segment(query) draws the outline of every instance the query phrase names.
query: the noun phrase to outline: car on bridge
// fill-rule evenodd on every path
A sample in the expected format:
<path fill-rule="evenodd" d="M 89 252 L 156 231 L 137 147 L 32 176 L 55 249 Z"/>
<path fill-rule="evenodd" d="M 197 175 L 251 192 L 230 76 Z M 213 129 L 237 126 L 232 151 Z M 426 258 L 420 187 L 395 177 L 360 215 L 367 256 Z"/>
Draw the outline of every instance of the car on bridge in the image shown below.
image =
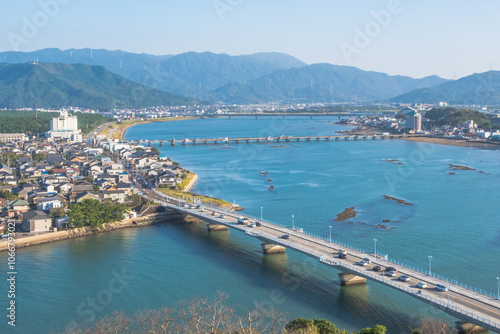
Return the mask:
<path fill-rule="evenodd" d="M 225 216 L 224 214 L 220 214 L 219 217 L 220 218 L 222 219 L 226 217 Z"/>
<path fill-rule="evenodd" d="M 259 222 L 257 222 L 254 224 L 258 227 L 262 226 L 263 225 Z"/>
<path fill-rule="evenodd" d="M 364 261 L 368 264 L 372 263 L 370 262 L 372 261 L 368 258 L 364 258 L 363 261 Z"/>
<path fill-rule="evenodd" d="M 374 266 L 373 269 L 374 271 L 379 272 L 383 271 L 383 270 L 382 266 L 376 265 L 378 266 Z"/>
<path fill-rule="evenodd" d="M 390 272 L 391 271 L 395 272 L 396 274 L 398 271 L 396 268 L 392 267 L 386 267 L 385 270 L 386 271 Z"/>
<path fill-rule="evenodd" d="M 424 282 L 419 282 L 417 285 L 417 287 L 423 289 L 427 288 L 427 284 Z"/>
<path fill-rule="evenodd" d="M 399 280 L 405 282 L 409 282 L 411 278 L 407 275 L 402 275 L 398 277 Z"/>
<path fill-rule="evenodd" d="M 284 239 L 289 239 L 290 237 L 290 235 L 286 234 L 284 235 L 282 235 L 281 238 Z"/>
<path fill-rule="evenodd" d="M 396 272 L 392 271 L 388 271 L 384 274 L 387 276 L 394 277 L 398 274 Z"/>
<path fill-rule="evenodd" d="M 441 284 L 440 285 L 439 283 L 435 285 L 435 287 L 438 291 L 447 292 L 448 290 L 448 289 L 445 285 Z"/>
<path fill-rule="evenodd" d="M 357 264 L 361 266 L 366 266 L 368 263 L 366 261 L 362 260 L 363 261 L 359 261 Z"/>

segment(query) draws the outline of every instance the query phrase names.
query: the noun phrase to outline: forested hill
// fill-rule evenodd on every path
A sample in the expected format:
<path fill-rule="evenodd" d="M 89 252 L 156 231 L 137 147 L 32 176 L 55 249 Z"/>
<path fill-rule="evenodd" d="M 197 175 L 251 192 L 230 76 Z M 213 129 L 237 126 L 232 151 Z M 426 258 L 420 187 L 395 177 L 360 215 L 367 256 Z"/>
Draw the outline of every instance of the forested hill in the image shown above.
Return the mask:
<path fill-rule="evenodd" d="M 0 63 L 0 108 L 6 108 L 13 109 L 29 107 L 49 108 L 78 107 L 96 109 L 127 108 L 138 108 L 165 105 L 188 105 L 199 104 L 197 100 L 162 91 L 133 82 L 109 71 L 101 66 L 94 66 L 83 64 L 31 63 L 17 64 L 10 64 Z"/>
<path fill-rule="evenodd" d="M 16 133 L 37 134 L 44 133 L 50 130 L 50 119 L 59 116 L 59 113 L 55 112 L 48 112 L 22 111 L 1 110 L 0 113 L 0 133 Z M 74 115 L 78 117 L 78 126 L 82 131 L 84 133 L 89 133 L 92 129 L 101 124 L 111 121 L 110 118 L 97 114 L 75 113 Z"/>

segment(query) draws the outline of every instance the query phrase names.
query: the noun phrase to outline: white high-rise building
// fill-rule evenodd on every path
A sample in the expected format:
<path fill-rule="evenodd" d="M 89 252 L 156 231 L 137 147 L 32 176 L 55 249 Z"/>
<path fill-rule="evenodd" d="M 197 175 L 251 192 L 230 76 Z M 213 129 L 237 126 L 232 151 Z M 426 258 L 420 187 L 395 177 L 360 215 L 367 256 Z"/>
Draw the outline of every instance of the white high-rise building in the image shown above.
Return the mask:
<path fill-rule="evenodd" d="M 59 117 L 52 118 L 51 121 L 51 131 L 78 131 L 78 120 L 76 116 L 69 116 L 67 111 L 61 111 Z"/>
<path fill-rule="evenodd" d="M 70 139 L 71 141 L 80 142 L 82 141 L 81 131 L 78 128 L 78 121 L 77 116 L 69 116 L 68 111 L 62 110 L 64 111 L 60 111 L 60 116 L 58 117 L 52 118 L 50 123 L 51 131 L 47 133 L 48 138 L 55 139 Z"/>

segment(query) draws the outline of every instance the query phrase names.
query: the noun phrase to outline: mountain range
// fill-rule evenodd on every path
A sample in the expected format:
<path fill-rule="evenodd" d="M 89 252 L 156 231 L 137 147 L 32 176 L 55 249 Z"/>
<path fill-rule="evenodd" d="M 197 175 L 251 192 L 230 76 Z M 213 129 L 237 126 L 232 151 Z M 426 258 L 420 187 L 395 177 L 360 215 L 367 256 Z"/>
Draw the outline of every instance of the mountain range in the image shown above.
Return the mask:
<path fill-rule="evenodd" d="M 57 108 L 68 106 L 102 109 L 134 107 L 144 107 L 158 105 L 188 105 L 200 103 L 199 101 L 149 87 L 133 82 L 111 72 L 103 67 L 80 64 L 38 63 L 10 64 L 0 63 L 0 106 L 4 108 L 13 109 L 26 107 Z"/>
<path fill-rule="evenodd" d="M 160 101 L 174 105 L 207 101 L 236 104 L 278 102 L 308 103 L 313 102 L 368 102 L 373 101 L 396 102 L 420 102 L 435 103 L 441 101 L 463 104 L 498 104 L 500 94 L 498 85 L 494 85 L 498 76 L 497 72 L 479 74 L 453 81 L 434 76 L 417 79 L 405 76 L 391 76 L 384 73 L 362 70 L 354 67 L 325 64 L 308 65 L 296 58 L 282 53 L 258 53 L 249 55 L 233 56 L 222 54 L 189 52 L 177 55 L 160 56 L 99 49 L 72 49 L 68 50 L 45 49 L 31 52 L 0 52 L 0 62 L 13 64 L 36 62 L 71 64 L 75 66 L 96 65 L 109 71 L 106 76 L 111 93 L 102 104 L 133 107 L 139 105 L 120 93 L 118 76 L 122 76 L 123 84 L 130 89 L 132 82 L 154 90 L 149 91 L 151 98 L 144 100 L 144 106 L 153 106 Z M 54 92 L 63 87 L 69 88 L 57 93 L 50 93 L 48 89 L 41 97 L 30 90 L 25 92 L 42 100 L 55 94 L 67 96 L 55 104 L 69 102 L 81 102 L 83 98 L 73 97 L 74 90 L 69 89 L 71 80 L 75 79 L 75 75 L 58 71 L 58 80 L 66 82 L 66 86 L 55 85 Z M 99 92 L 91 87 L 98 86 L 96 79 L 97 68 L 91 71 L 78 67 L 83 72 L 90 75 L 84 79 L 82 75 L 79 82 L 72 84 L 83 85 L 93 99 L 92 105 L 97 104 Z M 0 107 L 16 105 L 35 99 L 23 101 L 18 95 L 10 103 L 6 96 L 0 100 Z M 18 78 L 10 77 L 13 82 L 20 82 L 25 74 L 21 71 Z M 0 72 L 0 85 L 10 85 Z M 0 92 L 14 93 L 10 88 L 0 86 Z M 45 83 L 49 83 L 48 76 L 52 71 L 46 71 Z M 160 97 L 160 91 L 174 93 Z M 40 105 L 54 105 L 53 101 Z"/>
<path fill-rule="evenodd" d="M 482 73 L 478 73 L 453 81 L 447 82 L 431 87 L 418 89 L 391 99 L 389 101 L 397 103 L 420 103 L 420 102 L 437 104 L 438 102 L 443 101 L 455 105 L 500 105 L 500 71 L 489 71 Z"/>

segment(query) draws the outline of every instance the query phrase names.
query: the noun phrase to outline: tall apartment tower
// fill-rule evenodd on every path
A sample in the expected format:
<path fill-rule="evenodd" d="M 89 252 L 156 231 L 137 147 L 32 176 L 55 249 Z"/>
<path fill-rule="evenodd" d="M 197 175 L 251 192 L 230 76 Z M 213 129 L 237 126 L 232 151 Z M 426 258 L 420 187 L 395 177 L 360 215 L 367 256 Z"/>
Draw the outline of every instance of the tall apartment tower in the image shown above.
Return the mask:
<path fill-rule="evenodd" d="M 422 129 L 422 115 L 416 112 L 411 112 L 405 116 L 405 128 L 411 130 L 415 132 L 420 132 Z"/>

